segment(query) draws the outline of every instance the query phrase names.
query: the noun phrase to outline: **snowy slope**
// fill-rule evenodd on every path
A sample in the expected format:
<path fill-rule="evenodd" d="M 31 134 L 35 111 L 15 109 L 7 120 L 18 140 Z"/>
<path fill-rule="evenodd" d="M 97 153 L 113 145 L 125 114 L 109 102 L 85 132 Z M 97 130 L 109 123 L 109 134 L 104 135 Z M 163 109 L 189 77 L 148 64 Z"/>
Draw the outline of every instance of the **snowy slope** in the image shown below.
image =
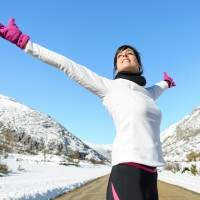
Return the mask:
<path fill-rule="evenodd" d="M 100 177 L 110 173 L 111 168 L 106 165 L 94 165 L 86 163 L 82 160 L 79 167 L 58 165 L 57 163 L 62 160 L 62 157 L 57 156 L 53 156 L 50 162 L 41 162 L 40 156 L 27 156 L 14 154 L 8 158 L 2 161 L 7 164 L 12 171 L 9 175 L 10 176 L 0 177 L 0 200 L 34 200 L 32 199 L 40 200 L 44 200 L 51 199 L 58 196 L 62 194 L 70 191 Z M 19 164 L 23 170 L 19 171 Z M 17 157 L 20 161 L 17 161 Z"/>
<path fill-rule="evenodd" d="M 186 155 L 193 151 L 196 152 L 200 152 L 200 106 L 199 106 L 192 111 L 190 115 L 186 116 L 181 120 L 175 124 L 171 126 L 161 133 L 161 139 L 163 150 L 163 154 L 165 158 L 165 160 L 170 161 L 186 161 Z"/>
<path fill-rule="evenodd" d="M 111 167 L 104 165 L 91 165 L 84 166 L 84 163 L 80 163 L 80 167 L 57 165 L 58 161 L 62 160 L 62 158 L 58 156 L 53 157 L 51 162 L 42 162 L 38 156 L 26 156 L 14 154 L 3 161 L 12 169 L 12 173 L 5 177 L 0 177 L 0 200 L 6 200 L 10 199 L 15 200 L 30 200 L 34 199 L 41 200 L 45 200 L 53 198 L 83 185 L 97 178 L 105 175 L 110 173 Z M 174 173 L 167 171 L 159 170 L 158 175 L 158 179 L 163 181 L 183 187 L 196 192 L 200 193 L 200 176 L 193 176 L 189 174 Z M 19 171 L 18 169 L 20 164 L 24 170 Z M 24 161 L 15 161 L 19 158 Z M 200 164 L 199 162 L 198 168 L 200 168 Z"/>
<path fill-rule="evenodd" d="M 23 150 L 34 152 L 38 152 L 44 150 L 44 149 L 49 152 L 59 154 L 63 154 L 67 156 L 72 158 L 74 157 L 82 159 L 89 159 L 102 160 L 102 161 L 106 160 L 104 157 L 89 147 L 85 144 L 79 139 L 64 128 L 64 127 L 49 116 L 38 111 L 30 108 L 24 105 L 9 97 L 0 94 L 0 141 L 9 144 L 19 152 Z"/>
<path fill-rule="evenodd" d="M 112 153 L 112 144 L 110 144 L 104 145 L 106 144 L 100 145 L 94 144 L 83 141 L 83 142 L 96 151 L 100 154 L 102 155 L 110 161 L 111 161 Z"/>

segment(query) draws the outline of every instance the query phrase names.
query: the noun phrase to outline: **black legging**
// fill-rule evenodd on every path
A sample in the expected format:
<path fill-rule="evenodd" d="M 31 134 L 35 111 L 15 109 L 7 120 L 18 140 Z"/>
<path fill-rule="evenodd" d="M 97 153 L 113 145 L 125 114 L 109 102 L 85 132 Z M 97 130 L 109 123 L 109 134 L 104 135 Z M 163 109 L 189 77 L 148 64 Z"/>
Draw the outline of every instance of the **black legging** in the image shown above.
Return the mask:
<path fill-rule="evenodd" d="M 109 180 L 107 188 L 107 193 L 106 200 L 158 200 L 157 179 L 157 172 L 149 172 L 145 170 L 132 166 L 125 165 L 123 164 L 118 164 L 120 165 L 113 166 Z"/>

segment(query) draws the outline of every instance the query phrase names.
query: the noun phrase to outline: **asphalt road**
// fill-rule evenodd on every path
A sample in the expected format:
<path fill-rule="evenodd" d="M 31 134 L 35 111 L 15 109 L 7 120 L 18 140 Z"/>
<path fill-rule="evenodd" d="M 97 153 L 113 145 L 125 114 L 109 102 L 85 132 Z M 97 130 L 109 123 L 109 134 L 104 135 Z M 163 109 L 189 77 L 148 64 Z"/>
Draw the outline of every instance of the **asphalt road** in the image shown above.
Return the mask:
<path fill-rule="evenodd" d="M 81 187 L 63 195 L 54 199 L 55 200 L 106 200 L 106 191 L 109 175 L 107 175 L 85 185 Z M 180 187 L 176 186 L 160 181 L 158 181 L 159 200 L 200 200 L 200 194 L 190 191 Z"/>

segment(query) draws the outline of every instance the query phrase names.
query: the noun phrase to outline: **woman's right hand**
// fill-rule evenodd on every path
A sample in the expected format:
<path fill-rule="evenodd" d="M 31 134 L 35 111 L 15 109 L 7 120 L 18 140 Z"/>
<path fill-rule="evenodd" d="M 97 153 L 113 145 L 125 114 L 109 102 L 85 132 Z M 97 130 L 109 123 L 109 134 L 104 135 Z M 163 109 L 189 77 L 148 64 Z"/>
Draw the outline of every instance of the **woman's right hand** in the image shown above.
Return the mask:
<path fill-rule="evenodd" d="M 8 23 L 8 27 L 4 26 L 5 25 L 0 24 L 0 36 L 5 39 L 11 42 L 12 43 L 17 45 L 20 49 L 24 49 L 25 46 L 30 38 L 28 35 L 22 33 L 17 26 L 14 21 L 14 18 L 11 18 Z"/>

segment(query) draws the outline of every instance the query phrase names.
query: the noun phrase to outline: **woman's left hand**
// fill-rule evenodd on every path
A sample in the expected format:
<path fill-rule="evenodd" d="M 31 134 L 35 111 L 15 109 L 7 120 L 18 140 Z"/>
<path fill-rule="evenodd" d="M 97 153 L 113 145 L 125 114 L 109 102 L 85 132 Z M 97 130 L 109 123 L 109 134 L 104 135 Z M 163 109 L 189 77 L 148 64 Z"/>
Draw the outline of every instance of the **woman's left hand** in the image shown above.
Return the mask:
<path fill-rule="evenodd" d="M 176 85 L 171 77 L 168 76 L 166 72 L 164 72 L 164 81 L 168 82 L 169 89 L 170 88 L 174 86 L 176 86 Z"/>

